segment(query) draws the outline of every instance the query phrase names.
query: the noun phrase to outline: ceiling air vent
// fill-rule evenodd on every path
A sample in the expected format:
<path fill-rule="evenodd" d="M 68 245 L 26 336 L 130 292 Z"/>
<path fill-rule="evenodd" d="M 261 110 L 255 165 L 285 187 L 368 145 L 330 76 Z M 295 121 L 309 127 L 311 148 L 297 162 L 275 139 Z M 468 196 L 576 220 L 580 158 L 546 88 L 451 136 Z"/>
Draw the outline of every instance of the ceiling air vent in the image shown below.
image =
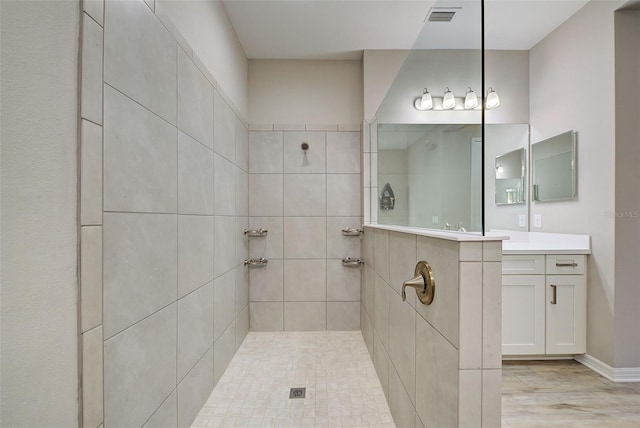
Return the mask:
<path fill-rule="evenodd" d="M 433 22 L 450 22 L 454 17 L 457 11 L 456 9 L 462 9 L 460 8 L 439 8 L 431 8 L 426 18 L 426 21 Z"/>

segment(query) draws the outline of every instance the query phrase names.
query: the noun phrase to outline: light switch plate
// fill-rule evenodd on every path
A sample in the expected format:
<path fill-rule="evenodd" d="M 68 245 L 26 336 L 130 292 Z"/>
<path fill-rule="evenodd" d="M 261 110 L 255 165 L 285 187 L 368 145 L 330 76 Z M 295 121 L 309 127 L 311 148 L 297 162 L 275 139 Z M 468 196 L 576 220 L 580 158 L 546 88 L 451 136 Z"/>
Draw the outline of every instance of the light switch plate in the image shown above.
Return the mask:
<path fill-rule="evenodd" d="M 540 228 L 542 227 L 542 223 L 541 214 L 535 214 L 534 217 L 534 228 Z"/>
<path fill-rule="evenodd" d="M 524 214 L 520 214 L 518 218 L 518 223 L 519 227 L 526 227 L 526 215 Z"/>

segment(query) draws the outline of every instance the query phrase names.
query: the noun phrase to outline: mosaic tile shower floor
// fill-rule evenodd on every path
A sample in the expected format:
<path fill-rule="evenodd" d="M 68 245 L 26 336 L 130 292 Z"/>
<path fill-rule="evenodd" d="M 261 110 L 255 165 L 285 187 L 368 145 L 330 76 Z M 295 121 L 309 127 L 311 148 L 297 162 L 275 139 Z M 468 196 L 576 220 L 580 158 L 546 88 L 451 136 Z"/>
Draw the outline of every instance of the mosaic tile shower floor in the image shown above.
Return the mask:
<path fill-rule="evenodd" d="M 356 332 L 288 332 L 266 333 L 250 332 L 194 422 L 192 428 L 235 427 L 372 427 L 391 428 L 395 427 L 381 386 L 361 334 Z M 295 387 L 306 387 L 306 397 L 302 399 L 289 399 L 289 391 Z"/>

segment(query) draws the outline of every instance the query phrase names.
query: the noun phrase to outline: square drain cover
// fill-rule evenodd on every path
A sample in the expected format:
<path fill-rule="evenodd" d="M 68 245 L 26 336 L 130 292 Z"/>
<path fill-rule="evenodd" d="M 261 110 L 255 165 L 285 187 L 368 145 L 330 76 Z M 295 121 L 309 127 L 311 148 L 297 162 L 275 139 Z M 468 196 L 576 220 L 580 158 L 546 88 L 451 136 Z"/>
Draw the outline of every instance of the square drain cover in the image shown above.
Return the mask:
<path fill-rule="evenodd" d="M 305 394 L 306 388 L 291 388 L 290 390 L 290 394 L 289 398 L 291 399 L 298 398 L 305 398 Z"/>

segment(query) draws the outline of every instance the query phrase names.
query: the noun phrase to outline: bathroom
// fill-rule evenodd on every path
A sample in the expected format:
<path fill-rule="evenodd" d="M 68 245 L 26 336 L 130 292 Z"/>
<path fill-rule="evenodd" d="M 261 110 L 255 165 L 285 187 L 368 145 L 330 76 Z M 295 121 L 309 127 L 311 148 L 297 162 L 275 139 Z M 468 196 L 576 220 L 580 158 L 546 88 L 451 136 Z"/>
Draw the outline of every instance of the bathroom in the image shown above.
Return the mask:
<path fill-rule="evenodd" d="M 408 42 L 403 49 L 384 44 L 384 31 L 375 45 L 356 41 L 338 58 L 296 50 L 258 54 L 252 46 L 266 30 L 256 17 L 290 20 L 299 15 L 267 10 L 279 2 L 135 1 L 2 2 L 2 247 L 2 423 L 8 426 L 98 426 L 143 425 L 165 403 L 175 410 L 175 425 L 190 425 L 249 332 L 282 330 L 361 331 L 384 390 L 383 361 L 395 362 L 393 341 L 407 339 L 392 326 L 385 339 L 366 308 L 378 301 L 366 278 L 372 271 L 398 296 L 387 303 L 401 309 L 401 282 L 411 278 L 421 247 L 439 285 L 450 274 L 427 247 L 437 244 L 416 232 L 414 261 L 407 256 L 396 229 L 375 226 L 386 213 L 373 208 L 382 188 L 371 122 L 384 116 L 378 107 L 392 100 L 397 81 L 432 2 L 410 2 L 402 19 L 419 22 L 401 34 Z M 418 78 L 399 100 L 401 118 L 386 123 L 415 124 L 428 114 L 414 108 L 426 85 L 436 98 L 448 84 L 460 98 L 469 84 L 478 94 L 494 75 L 502 106 L 486 112 L 486 123 L 528 124 L 529 136 L 498 148 L 488 146 L 492 131 L 485 129 L 484 221 L 430 212 L 418 226 L 437 230 L 458 225 L 472 232 L 497 230 L 590 236 L 586 268 L 586 354 L 581 362 L 611 379 L 639 381 L 640 360 L 638 333 L 638 213 L 637 130 L 633 100 L 637 97 L 637 51 L 621 42 L 633 30 L 638 11 L 615 12 L 628 2 L 565 2 L 565 21 L 526 51 L 510 51 L 505 46 L 486 58 L 486 82 L 481 82 L 480 54 L 475 61 L 474 81 L 449 83 Z M 523 147 L 528 157 L 532 144 L 571 130 L 577 131 L 575 199 L 554 202 L 496 205 L 493 192 L 495 157 Z M 492 364 L 473 369 L 492 391 L 483 426 L 499 424 L 499 353 L 500 316 L 482 321 L 496 329 L 479 333 L 493 346 L 480 352 Z M 478 258 L 475 244 L 458 262 L 473 270 L 486 263 L 496 285 L 502 259 L 493 239 L 480 246 L 488 256 Z M 408 302 L 418 320 L 428 318 L 412 289 L 407 289 Z M 479 111 L 457 112 L 451 124 L 478 123 Z M 420 419 L 430 412 L 409 398 L 406 408 Z M 361 229 L 366 225 L 362 237 L 343 237 L 342 228 Z M 267 266 L 250 269 L 244 260 L 266 258 Z M 244 230 L 267 229 L 267 237 L 246 237 Z M 345 256 L 365 261 L 354 268 L 342 265 Z M 389 372 L 387 389 L 393 376 L 406 384 L 407 372 Z M 383 15 L 394 8 L 386 1 L 376 10 Z M 300 289 L 297 279 L 311 272 Z M 388 248 L 374 246 L 388 238 Z M 436 294 L 434 305 L 448 297 Z M 363 11 L 344 9 L 344 16 Z"/>

